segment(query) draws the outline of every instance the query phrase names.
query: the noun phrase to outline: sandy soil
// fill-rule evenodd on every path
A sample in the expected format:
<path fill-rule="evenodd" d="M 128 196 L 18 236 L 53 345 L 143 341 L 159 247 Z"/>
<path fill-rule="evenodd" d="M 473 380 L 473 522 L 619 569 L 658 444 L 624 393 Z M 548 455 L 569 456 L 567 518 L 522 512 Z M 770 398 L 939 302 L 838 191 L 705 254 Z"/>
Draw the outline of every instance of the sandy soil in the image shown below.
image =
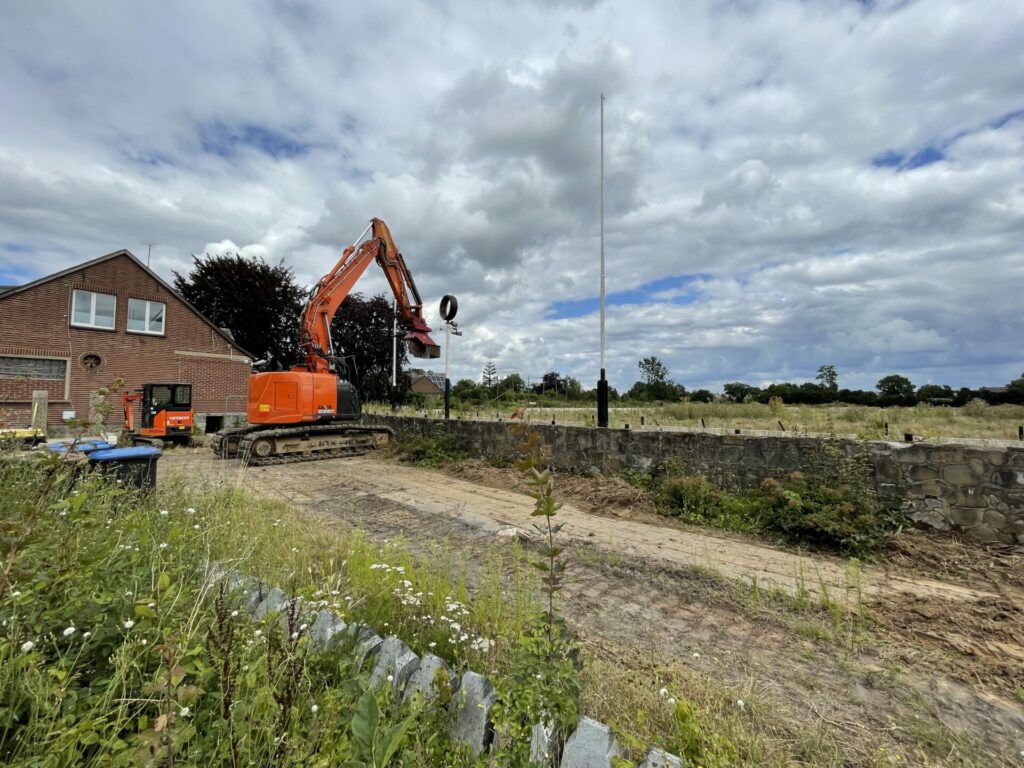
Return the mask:
<path fill-rule="evenodd" d="M 756 686 L 779 719 L 814 725 L 850 746 L 850 765 L 864 765 L 879 743 L 903 752 L 918 765 L 1011 765 L 1024 747 L 1024 705 L 1015 692 L 1024 688 L 1024 621 L 1019 552 L 986 550 L 942 541 L 934 548 L 915 534 L 887 562 L 862 566 L 852 578 L 847 564 L 837 558 L 796 553 L 750 540 L 677 525 L 653 515 L 629 486 L 566 478 L 557 488 L 568 502 L 559 513 L 572 565 L 561 607 L 566 619 L 593 652 L 627 665 L 654 658 L 687 665 L 719 682 Z M 317 512 L 331 514 L 381 540 L 403 537 L 410 548 L 428 556 L 441 543 L 480 567 L 496 549 L 507 545 L 509 529 L 530 533 L 532 500 L 524 495 L 514 474 L 482 465 L 465 467 L 455 474 L 398 464 L 378 456 L 242 469 L 201 449 L 166 453 L 161 472 L 186 476 L 193 482 L 235 482 Z M 751 599 L 755 578 L 759 591 L 804 595 L 813 605 L 823 592 L 858 616 L 835 625 L 856 628 L 857 642 L 844 642 L 828 631 L 827 612 L 793 608 L 791 599 Z M 944 761 L 940 734 L 962 734 L 978 745 L 974 763 Z"/>

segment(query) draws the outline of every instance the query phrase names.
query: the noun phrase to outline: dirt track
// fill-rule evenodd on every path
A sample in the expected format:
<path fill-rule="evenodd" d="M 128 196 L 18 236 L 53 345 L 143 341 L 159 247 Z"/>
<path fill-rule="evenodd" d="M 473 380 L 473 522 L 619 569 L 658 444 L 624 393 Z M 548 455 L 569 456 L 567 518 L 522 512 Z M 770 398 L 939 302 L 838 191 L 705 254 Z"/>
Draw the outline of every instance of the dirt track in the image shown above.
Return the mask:
<path fill-rule="evenodd" d="M 918 758 L 909 765 L 1002 764 L 1024 748 L 1024 707 L 1012 697 L 1014 687 L 1024 687 L 1024 618 L 1020 602 L 997 584 L 975 587 L 879 566 L 865 567 L 854 585 L 842 560 L 818 556 L 802 556 L 736 538 L 620 517 L 614 512 L 598 516 L 567 504 L 559 513 L 573 566 L 562 604 L 566 618 L 595 653 L 627 664 L 650 658 L 688 665 L 716 680 L 739 686 L 755 686 L 782 718 L 822 728 L 838 743 L 888 744 Z M 214 461 L 205 450 L 167 454 L 161 470 L 215 482 L 238 482 L 306 509 L 332 514 L 382 540 L 403 536 L 410 548 L 427 556 L 441 542 L 473 564 L 482 564 L 503 539 L 498 532 L 512 528 L 531 531 L 531 500 L 520 493 L 371 457 L 243 469 L 232 463 Z M 770 585 L 789 592 L 827 590 L 832 600 L 850 600 L 850 591 L 859 588 L 873 622 L 870 643 L 841 648 L 806 631 L 816 627 L 774 605 L 746 605 L 736 594 L 750 589 L 754 576 L 761 590 Z M 921 723 L 923 718 L 944 732 L 969 734 L 981 744 L 975 763 L 934 761 L 917 741 L 908 742 L 908 718 Z"/>

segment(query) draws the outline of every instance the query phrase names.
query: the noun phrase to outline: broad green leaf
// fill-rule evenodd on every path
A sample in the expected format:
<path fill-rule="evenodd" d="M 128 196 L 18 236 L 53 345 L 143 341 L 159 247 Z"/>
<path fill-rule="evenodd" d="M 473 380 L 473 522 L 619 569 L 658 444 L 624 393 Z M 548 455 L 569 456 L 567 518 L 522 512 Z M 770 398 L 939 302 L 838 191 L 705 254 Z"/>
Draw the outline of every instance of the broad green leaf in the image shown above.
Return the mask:
<path fill-rule="evenodd" d="M 372 757 L 373 752 L 372 748 L 374 736 L 376 732 L 379 718 L 379 709 L 375 695 L 372 689 L 368 688 L 363 694 L 359 700 L 352 718 L 351 727 L 354 741 L 361 754 Z"/>

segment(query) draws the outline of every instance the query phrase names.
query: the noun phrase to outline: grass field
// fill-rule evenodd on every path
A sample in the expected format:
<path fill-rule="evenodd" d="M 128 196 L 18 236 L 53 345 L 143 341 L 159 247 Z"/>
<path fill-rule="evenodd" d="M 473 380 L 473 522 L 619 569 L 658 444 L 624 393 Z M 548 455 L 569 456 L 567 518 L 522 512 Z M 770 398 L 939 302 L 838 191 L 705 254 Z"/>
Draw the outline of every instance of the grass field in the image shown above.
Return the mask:
<path fill-rule="evenodd" d="M 685 402 L 673 404 L 624 406 L 612 404 L 609 415 L 610 426 L 614 428 L 667 428 L 781 432 L 780 421 L 789 433 L 825 434 L 832 433 L 864 439 L 886 439 L 886 423 L 889 439 L 901 440 L 906 432 L 920 440 L 949 438 L 1018 441 L 1018 428 L 1024 424 L 1024 406 L 1005 405 L 991 406 L 981 402 L 973 402 L 962 408 L 924 405 L 886 408 L 837 404 L 825 406 L 790 405 L 774 406 L 757 403 L 706 403 Z M 563 407 L 545 404 L 527 407 L 526 414 L 536 424 L 550 423 L 553 418 L 558 424 L 587 425 L 594 423 L 595 410 L 593 406 L 568 403 Z M 508 419 L 515 407 L 500 401 L 484 406 L 453 403 L 452 418 Z M 389 413 L 388 404 L 372 403 L 367 405 L 367 411 L 373 413 Z M 422 415 L 423 411 L 404 406 L 398 410 L 400 415 Z M 438 407 L 427 411 L 428 415 L 438 415 Z"/>

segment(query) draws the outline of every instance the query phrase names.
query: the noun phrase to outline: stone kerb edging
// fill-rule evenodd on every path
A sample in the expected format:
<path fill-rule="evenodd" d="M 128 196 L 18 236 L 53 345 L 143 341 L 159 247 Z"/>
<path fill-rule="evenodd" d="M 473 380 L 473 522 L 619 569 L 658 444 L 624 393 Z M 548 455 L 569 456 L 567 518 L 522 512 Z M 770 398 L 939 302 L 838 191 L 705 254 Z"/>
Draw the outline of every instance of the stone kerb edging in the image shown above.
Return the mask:
<path fill-rule="evenodd" d="M 475 757 L 490 750 L 496 737 L 490 713 L 498 694 L 489 679 L 471 670 L 464 671 L 460 677 L 443 659 L 428 653 L 419 658 L 400 638 L 392 636 L 381 637 L 371 626 L 347 623 L 330 610 L 311 610 L 307 637 L 314 652 L 328 652 L 344 638 L 354 642 L 357 669 L 364 671 L 372 661 L 369 684 L 378 689 L 391 682 L 392 695 L 405 702 L 420 694 L 430 704 L 437 696 L 436 676 L 440 671 L 447 676 L 455 695 L 448 708 L 449 718 L 448 734 L 451 739 L 467 745 Z M 284 591 L 211 562 L 207 569 L 206 582 L 211 585 L 223 581 L 239 606 L 258 621 L 272 614 L 285 615 L 292 601 Z M 612 768 L 612 758 L 621 756 L 621 747 L 607 726 L 585 715 L 563 746 L 560 768 Z M 530 762 L 550 766 L 558 746 L 551 728 L 540 722 L 531 729 Z M 660 749 L 653 749 L 638 768 L 680 768 L 681 759 Z M 301 610 L 303 600 L 296 598 Z"/>

